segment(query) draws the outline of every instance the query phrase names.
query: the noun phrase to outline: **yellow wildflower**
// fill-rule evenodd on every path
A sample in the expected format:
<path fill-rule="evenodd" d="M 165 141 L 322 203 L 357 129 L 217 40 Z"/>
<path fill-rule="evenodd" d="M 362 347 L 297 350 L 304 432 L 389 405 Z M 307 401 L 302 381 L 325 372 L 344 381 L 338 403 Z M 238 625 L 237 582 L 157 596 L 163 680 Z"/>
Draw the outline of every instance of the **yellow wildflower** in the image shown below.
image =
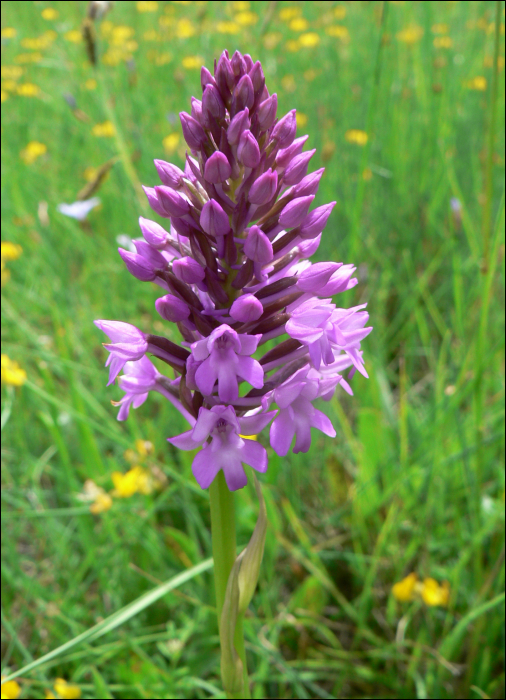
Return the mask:
<path fill-rule="evenodd" d="M 433 43 L 434 47 L 437 48 L 451 48 L 453 45 L 453 40 L 448 36 L 439 36 L 434 38 Z"/>
<path fill-rule="evenodd" d="M 396 34 L 397 38 L 400 42 L 412 45 L 418 42 L 422 37 L 424 33 L 423 29 L 416 25 L 410 25 Z"/>
<path fill-rule="evenodd" d="M 286 42 L 285 47 L 288 51 L 292 52 L 296 52 L 299 51 L 301 45 L 300 44 L 298 40 L 290 40 Z"/>
<path fill-rule="evenodd" d="M 289 24 L 289 28 L 293 31 L 304 31 L 308 28 L 309 24 L 305 18 L 301 17 L 295 17 Z"/>
<path fill-rule="evenodd" d="M 258 439 L 258 435 L 248 435 L 250 436 L 242 435 L 240 433 L 239 437 L 246 440 L 253 440 L 257 441 Z"/>
<path fill-rule="evenodd" d="M 73 700 L 77 699 L 81 697 L 81 691 L 78 685 L 69 683 L 65 680 L 61 678 L 57 678 L 53 686 L 55 691 L 59 697 L 64 699 Z"/>
<path fill-rule="evenodd" d="M 293 75 L 289 73 L 289 75 L 284 76 L 281 81 L 281 84 L 284 90 L 288 92 L 294 92 L 296 89 L 297 84 Z"/>
<path fill-rule="evenodd" d="M 92 514 L 99 514 L 108 510 L 112 507 L 113 502 L 112 498 L 108 493 L 102 492 L 97 495 L 93 503 L 91 504 L 89 509 Z"/>
<path fill-rule="evenodd" d="M 356 144 L 361 146 L 365 146 L 368 141 L 368 134 L 364 131 L 356 129 L 351 129 L 345 132 L 345 137 L 346 141 L 350 143 Z"/>
<path fill-rule="evenodd" d="M 18 259 L 22 253 L 22 247 L 19 245 L 11 242 L 5 241 L 1 241 L 1 257 L 2 261 L 12 261 Z"/>
<path fill-rule="evenodd" d="M 232 21 L 223 21 L 216 24 L 216 29 L 219 33 L 228 34 L 236 34 L 241 31 L 240 26 L 236 23 Z"/>
<path fill-rule="evenodd" d="M 373 175 L 371 168 L 367 167 L 363 170 L 362 177 L 364 181 L 368 181 L 372 179 Z"/>
<path fill-rule="evenodd" d="M 317 33 L 313 32 L 309 32 L 299 36 L 299 42 L 301 46 L 306 47 L 313 47 L 317 45 L 320 41 L 320 37 Z"/>
<path fill-rule="evenodd" d="M 411 573 L 392 587 L 392 593 L 397 600 L 401 602 L 408 602 L 420 597 L 427 606 L 446 606 L 449 600 L 450 590 L 447 580 L 441 586 L 434 578 L 425 578 L 423 582 L 419 582 L 416 573 Z"/>
<path fill-rule="evenodd" d="M 465 84 L 468 89 L 479 91 L 485 91 L 487 88 L 487 79 L 482 76 L 476 76 L 470 80 Z"/>
<path fill-rule="evenodd" d="M 56 695 L 50 690 L 46 689 L 45 692 L 45 700 L 51 700 L 56 698 Z"/>
<path fill-rule="evenodd" d="M 45 144 L 35 141 L 33 141 L 28 143 L 26 147 L 20 152 L 20 156 L 23 161 L 27 164 L 31 164 L 36 161 L 39 157 L 43 155 L 47 152 L 47 148 Z"/>
<path fill-rule="evenodd" d="M 77 30 L 70 30 L 64 34 L 64 39 L 72 43 L 80 43 L 82 40 L 82 35 L 81 31 Z"/>
<path fill-rule="evenodd" d="M 32 83 L 23 83 L 18 86 L 17 90 L 17 94 L 23 96 L 31 97 L 39 95 L 40 91 L 40 87 Z"/>
<path fill-rule="evenodd" d="M 21 41 L 21 46 L 24 48 L 37 51 L 46 49 L 53 43 L 57 36 L 57 32 L 50 30 L 43 34 L 39 37 L 33 38 L 26 38 Z"/>
<path fill-rule="evenodd" d="M 152 490 L 152 480 L 150 475 L 143 467 L 136 465 L 125 473 L 114 471 L 111 476 L 115 488 L 111 495 L 122 498 L 128 498 L 138 492 L 145 493 L 150 493 Z"/>
<path fill-rule="evenodd" d="M 1 37 L 6 39 L 10 39 L 15 37 L 17 35 L 17 31 L 15 28 L 11 27 L 3 27 L 1 31 Z"/>
<path fill-rule="evenodd" d="M 21 692 L 21 688 L 19 684 L 14 680 L 8 681 L 4 683 L 2 679 L 6 676 L 2 676 L 1 697 L 10 700 L 14 700 L 19 697 Z"/>
<path fill-rule="evenodd" d="M 306 114 L 297 111 L 296 114 L 296 123 L 298 128 L 302 128 L 303 127 L 307 124 L 308 120 L 308 118 Z"/>
<path fill-rule="evenodd" d="M 3 65 L 1 68 L 1 75 L 2 79 L 17 80 L 23 74 L 24 70 L 21 66 L 17 66 Z"/>
<path fill-rule="evenodd" d="M 339 20 L 341 20 L 345 18 L 347 13 L 347 8 L 344 6 L 336 6 L 334 9 L 334 17 Z"/>
<path fill-rule="evenodd" d="M 182 38 L 189 38 L 195 35 L 196 31 L 194 26 L 191 21 L 185 18 L 183 18 L 178 21 L 176 29 L 176 33 L 177 37 Z"/>
<path fill-rule="evenodd" d="M 9 92 L 16 92 L 18 86 L 16 82 L 12 80 L 6 80 L 8 81 L 3 81 L 1 87 L 5 90 Z"/>
<path fill-rule="evenodd" d="M 18 63 L 35 63 L 40 61 L 43 57 L 40 52 L 34 52 L 32 53 L 25 53 L 17 55 L 14 60 Z"/>
<path fill-rule="evenodd" d="M 401 602 L 407 602 L 413 600 L 415 595 L 415 589 L 417 582 L 417 577 L 416 573 L 410 573 L 409 575 L 399 582 L 395 583 L 392 589 L 392 593 L 397 600 Z"/>
<path fill-rule="evenodd" d="M 431 29 L 432 33 L 437 34 L 448 34 L 449 30 L 449 28 L 447 24 L 441 23 L 437 23 L 439 24 L 434 24 Z"/>
<path fill-rule="evenodd" d="M 83 87 L 87 90 L 92 90 L 96 89 L 97 85 L 97 81 L 93 78 L 88 78 L 85 83 Z"/>
<path fill-rule="evenodd" d="M 246 11 L 250 9 L 250 7 L 251 3 L 247 1 L 237 1 L 232 3 L 232 6 L 234 10 L 238 12 L 241 11 Z"/>
<path fill-rule="evenodd" d="M 92 129 L 92 134 L 97 137 L 113 137 L 115 134 L 115 129 L 113 123 L 109 120 L 95 125 Z"/>
<path fill-rule="evenodd" d="M 420 595 L 425 604 L 429 606 L 447 606 L 449 599 L 450 592 L 449 583 L 446 581 L 440 586 L 436 580 L 432 578 L 426 578 L 421 586 Z"/>
<path fill-rule="evenodd" d="M 234 16 L 234 19 L 238 24 L 246 26 L 254 24 L 258 21 L 259 16 L 255 13 L 246 11 L 247 12 L 240 12 Z"/>
<path fill-rule="evenodd" d="M 150 13 L 158 11 L 158 2 L 154 1 L 140 1 L 136 4 L 138 12 L 143 13 Z"/>
<path fill-rule="evenodd" d="M 116 66 L 120 64 L 125 58 L 125 54 L 122 49 L 110 47 L 105 53 L 102 57 L 102 63 L 109 66 Z"/>
<path fill-rule="evenodd" d="M 4 90 L 2 88 L 1 93 L 1 101 L 2 103 L 8 99 L 8 93 Z"/>
<path fill-rule="evenodd" d="M 279 42 L 282 38 L 282 34 L 279 32 L 272 32 L 265 34 L 263 41 L 266 49 L 270 50 L 274 49 Z"/>
<path fill-rule="evenodd" d="M 279 13 L 279 18 L 284 21 L 289 21 L 294 18 L 302 14 L 302 10 L 298 7 L 288 7 L 283 9 Z"/>
<path fill-rule="evenodd" d="M 204 59 L 197 55 L 195 56 L 189 56 L 182 59 L 182 64 L 184 68 L 189 69 L 200 69 L 204 63 Z"/>
<path fill-rule="evenodd" d="M 325 31 L 330 36 L 339 38 L 345 40 L 349 38 L 349 31 L 347 27 L 340 25 L 332 25 L 327 27 Z"/>
<path fill-rule="evenodd" d="M 119 25 L 117 26 L 113 26 L 110 33 L 110 41 L 115 45 L 120 45 L 135 34 L 135 31 L 132 27 L 123 25 Z"/>
<path fill-rule="evenodd" d="M 15 386 L 18 387 L 23 385 L 26 380 L 27 376 L 26 372 L 18 364 L 18 363 L 12 360 L 5 354 L 1 354 L 1 382 L 11 386 Z"/>
<path fill-rule="evenodd" d="M 41 14 L 42 18 L 48 21 L 53 20 L 57 18 L 59 14 L 57 10 L 51 7 L 50 7 L 43 9 Z"/>

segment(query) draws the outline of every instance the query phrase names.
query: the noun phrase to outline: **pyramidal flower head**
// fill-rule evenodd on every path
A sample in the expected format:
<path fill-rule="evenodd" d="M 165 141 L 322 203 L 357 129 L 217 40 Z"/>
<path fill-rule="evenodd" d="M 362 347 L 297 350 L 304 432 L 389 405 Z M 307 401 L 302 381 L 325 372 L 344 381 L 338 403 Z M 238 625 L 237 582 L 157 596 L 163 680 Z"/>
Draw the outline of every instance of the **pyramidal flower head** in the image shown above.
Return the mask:
<path fill-rule="evenodd" d="M 203 66 L 201 73 L 202 96 L 192 99 L 188 112 L 180 112 L 182 133 L 188 147 L 184 169 L 156 158 L 155 167 L 161 182 L 144 186 L 148 202 L 161 223 L 140 217 L 142 239 L 134 241 L 135 251 L 119 250 L 127 270 L 137 281 L 152 282 L 161 289 L 154 307 L 154 318 L 177 326 L 182 342 L 174 343 L 174 328 L 159 336 L 119 321 L 99 321 L 95 323 L 108 337 L 110 384 L 117 378 L 124 395 L 118 403 L 120 421 L 127 418 L 130 407 L 138 408 L 153 390 L 169 401 L 187 420 L 191 429 L 168 440 L 176 449 L 198 450 L 193 461 L 193 474 L 202 488 L 207 488 L 221 469 L 231 491 L 246 485 L 245 463 L 260 472 L 267 470 L 268 454 L 261 440 L 249 440 L 270 425 L 270 446 L 280 455 L 309 450 L 313 428 L 332 438 L 336 435 L 330 420 L 313 404 L 320 399 L 330 400 L 336 391 L 353 392 L 341 373 L 349 368 L 348 381 L 357 370 L 366 377 L 361 342 L 371 330 L 365 305 L 343 309 L 334 297 L 356 286 L 355 265 L 332 261 L 312 263 L 307 259 L 316 252 L 336 202 L 321 203 L 316 199 L 323 169 L 308 172 L 315 150 L 304 150 L 308 136 L 296 137 L 296 111 L 278 115 L 277 95 L 268 92 L 261 64 L 237 52 L 231 57 L 226 50 L 215 64 L 214 74 Z M 168 365 L 173 370 L 169 379 L 148 358 L 148 353 Z"/>

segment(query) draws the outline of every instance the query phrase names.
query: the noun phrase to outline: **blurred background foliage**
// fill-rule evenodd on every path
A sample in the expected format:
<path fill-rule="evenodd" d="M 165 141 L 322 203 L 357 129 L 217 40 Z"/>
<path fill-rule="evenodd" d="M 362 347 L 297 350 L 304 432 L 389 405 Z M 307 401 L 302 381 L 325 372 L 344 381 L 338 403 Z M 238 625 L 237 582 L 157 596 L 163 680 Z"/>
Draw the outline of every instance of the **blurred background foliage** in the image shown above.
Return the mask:
<path fill-rule="evenodd" d="M 115 249 L 139 234 L 136 217 L 150 215 L 139 184 L 156 184 L 153 157 L 183 163 L 185 149 L 177 116 L 200 91 L 199 71 L 228 47 L 262 60 L 269 90 L 278 93 L 281 113 L 297 107 L 299 133 L 308 133 L 316 167 L 326 166 L 316 204 L 337 200 L 316 258 L 357 263 L 360 282 L 342 304 L 368 303 L 374 331 L 363 346 L 371 379 L 354 378 L 352 400 L 341 391 L 325 408 L 339 433 L 334 441 L 315 433 L 311 452 L 280 458 L 273 453 L 263 482 L 270 523 L 262 577 L 245 626 L 254 698 L 504 698 L 504 429 L 504 3 L 485 2 L 119 2 L 81 33 L 88 3 L 2 2 L 2 500 L 4 508 L 2 624 L 2 672 L 4 676 L 73 638 L 137 598 L 210 556 L 208 495 L 192 480 L 190 455 L 172 450 L 165 439 L 184 429 L 184 420 L 157 394 L 120 425 L 109 400 L 121 398 L 118 388 L 107 388 L 101 335 L 92 324 L 94 318 L 120 319 L 158 333 L 173 333 L 153 312 L 157 288 L 132 281 Z M 84 642 L 2 687 L 2 697 L 179 698 L 221 696 L 212 573 L 197 574 L 96 642 Z M 258 513 L 254 490 L 250 485 L 236 496 L 240 543 L 247 543 Z M 57 207 L 94 196 L 101 200 L 82 222 L 64 215 Z M 89 61 L 92 34 L 97 66 Z"/>

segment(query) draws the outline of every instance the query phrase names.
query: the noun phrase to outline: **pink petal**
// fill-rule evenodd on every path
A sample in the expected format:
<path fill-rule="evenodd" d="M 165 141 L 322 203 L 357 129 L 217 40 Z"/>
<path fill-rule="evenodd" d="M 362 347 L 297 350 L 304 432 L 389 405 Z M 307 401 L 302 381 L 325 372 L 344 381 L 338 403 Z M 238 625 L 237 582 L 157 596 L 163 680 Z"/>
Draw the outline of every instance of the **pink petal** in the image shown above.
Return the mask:
<path fill-rule="evenodd" d="M 210 448 L 206 446 L 195 456 L 192 465 L 192 473 L 202 489 L 208 488 L 215 478 L 221 467 L 216 457 L 212 452 Z"/>
<path fill-rule="evenodd" d="M 272 424 L 270 431 L 270 443 L 275 452 L 280 456 L 285 456 L 288 452 L 291 443 L 295 433 L 295 425 L 293 411 L 290 407 L 279 412 Z"/>
<path fill-rule="evenodd" d="M 241 451 L 241 460 L 257 471 L 262 473 L 266 472 L 268 464 L 267 451 L 262 445 L 254 440 L 249 440 L 244 440 L 244 445 Z"/>

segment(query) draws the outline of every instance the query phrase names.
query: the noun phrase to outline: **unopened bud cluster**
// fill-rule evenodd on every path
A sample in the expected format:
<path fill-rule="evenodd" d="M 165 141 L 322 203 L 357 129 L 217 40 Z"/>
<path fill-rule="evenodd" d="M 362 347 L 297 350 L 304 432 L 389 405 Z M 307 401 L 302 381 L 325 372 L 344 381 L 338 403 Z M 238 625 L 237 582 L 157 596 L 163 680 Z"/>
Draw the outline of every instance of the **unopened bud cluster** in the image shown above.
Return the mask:
<path fill-rule="evenodd" d="M 349 367 L 366 375 L 359 343 L 371 331 L 365 306 L 339 308 L 329 298 L 356 285 L 355 266 L 332 262 L 310 263 L 308 259 L 316 250 L 335 202 L 311 209 L 324 169 L 306 173 L 314 151 L 302 151 L 308 136 L 296 138 L 295 109 L 278 119 L 276 94 L 268 94 L 261 64 L 237 52 L 230 58 L 226 51 L 215 65 L 214 76 L 203 66 L 201 73 L 202 99 L 191 99 L 191 113 L 180 113 L 183 135 L 189 149 L 184 170 L 162 160 L 154 160 L 162 185 L 144 188 L 152 210 L 167 221 L 167 226 L 140 217 L 141 238 L 134 241 L 136 252 L 119 250 L 129 272 L 139 280 L 155 282 L 163 292 L 154 305 L 162 319 L 176 324 L 182 337 L 181 345 L 119 321 L 95 321 L 108 337 L 110 384 L 124 370 L 117 383 L 126 394 L 121 401 L 118 419 L 125 420 L 131 407 L 138 408 L 152 390 L 161 393 L 186 417 L 192 429 L 168 441 L 182 450 L 200 449 L 193 461 L 193 472 L 201 487 L 207 488 L 222 468 L 230 491 L 246 485 L 244 463 L 263 473 L 267 468 L 267 450 L 257 441 L 243 437 L 256 435 L 270 423 L 270 443 L 277 455 L 286 455 L 295 437 L 293 452 L 308 451 L 311 441 L 311 426 L 335 437 L 330 419 L 312 405 L 316 398 L 331 399 L 337 385 L 352 393 L 341 372 Z M 174 369 L 176 379 L 161 374 L 147 357 L 148 352 Z M 260 348 L 275 339 L 267 351 Z"/>

